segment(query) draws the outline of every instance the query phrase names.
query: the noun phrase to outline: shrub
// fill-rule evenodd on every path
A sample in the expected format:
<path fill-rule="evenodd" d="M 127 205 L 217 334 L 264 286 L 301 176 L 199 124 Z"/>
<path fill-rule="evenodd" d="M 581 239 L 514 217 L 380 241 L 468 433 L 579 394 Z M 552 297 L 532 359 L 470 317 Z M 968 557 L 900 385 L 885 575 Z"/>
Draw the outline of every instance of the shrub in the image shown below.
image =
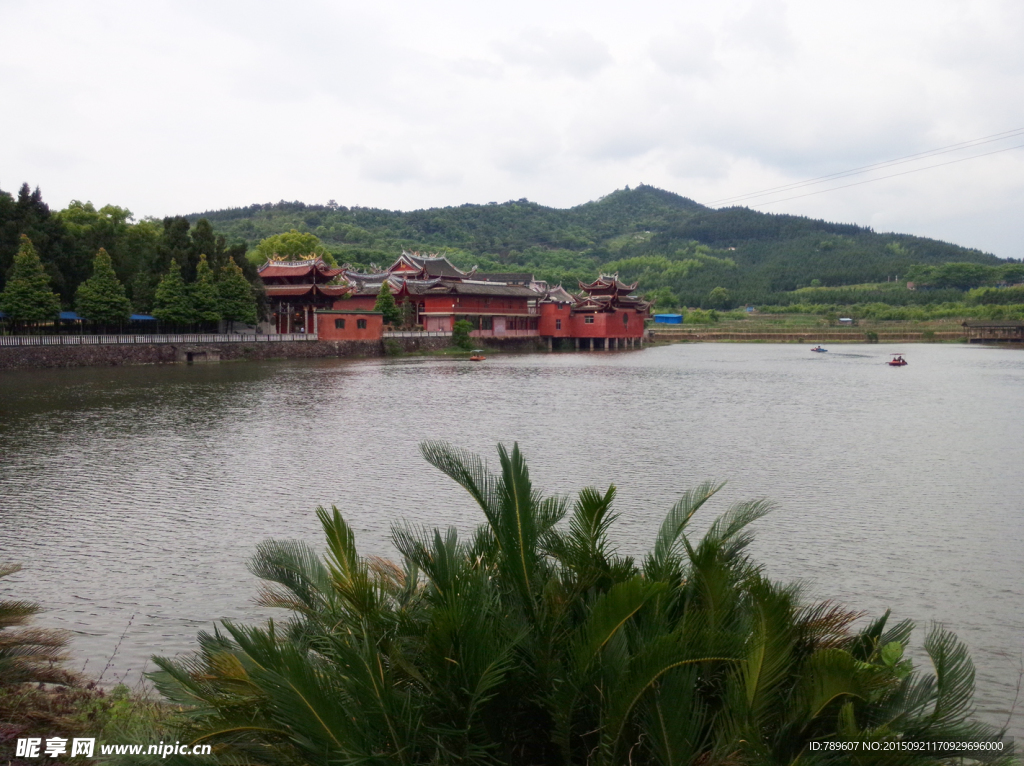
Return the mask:
<path fill-rule="evenodd" d="M 582 489 L 576 498 L 544 497 L 534 488 L 519 447 L 499 448 L 499 473 L 491 474 L 480 458 L 442 443 L 425 443 L 420 449 L 428 461 L 465 488 L 482 511 L 484 523 L 466 539 L 456 531 L 397 524 L 391 531 L 401 562 L 359 556 L 352 529 L 337 510 L 317 509 L 328 547 L 322 558 L 303 541 L 261 543 L 249 568 L 264 581 L 261 605 L 287 609 L 291 618 L 259 628 L 226 623 L 223 630 L 199 634 L 199 653 L 183 660 L 159 659 L 154 681 L 167 699 L 186 707 L 174 733 L 179 740 L 211 742 L 221 763 L 341 763 L 585 765 L 848 763 L 848 756 L 824 760 L 808 750 L 812 741 L 979 740 L 996 733 L 969 720 L 974 671 L 964 646 L 945 630 L 934 628 L 923 643 L 935 673 L 914 667 L 905 655 L 913 624 L 890 624 L 888 613 L 855 630 L 858 614 L 828 602 L 804 603 L 797 586 L 773 583 L 748 556 L 749 525 L 770 511 L 765 500 L 734 504 L 699 537 L 689 535 L 688 521 L 722 486 L 709 481 L 689 491 L 669 510 L 646 556 L 639 560 L 618 554 L 611 539 L 615 487 Z M 927 751 L 900 752 L 900 763 L 937 763 Z"/>
<path fill-rule="evenodd" d="M 468 351 L 472 346 L 472 341 L 470 337 L 470 332 L 474 329 L 471 322 L 464 320 L 459 320 L 454 323 L 451 339 L 451 345 Z"/>
<path fill-rule="evenodd" d="M 717 311 L 713 310 L 690 309 L 686 314 L 685 321 L 691 324 L 711 324 L 719 321 L 719 315 Z"/>

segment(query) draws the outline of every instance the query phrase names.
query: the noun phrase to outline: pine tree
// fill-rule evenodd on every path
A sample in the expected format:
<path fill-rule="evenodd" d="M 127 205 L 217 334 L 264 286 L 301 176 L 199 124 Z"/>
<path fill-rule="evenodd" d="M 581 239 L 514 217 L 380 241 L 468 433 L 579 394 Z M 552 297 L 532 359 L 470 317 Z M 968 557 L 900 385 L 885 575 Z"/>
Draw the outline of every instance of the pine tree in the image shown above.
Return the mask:
<path fill-rule="evenodd" d="M 4 289 L 0 296 L 0 307 L 12 320 L 34 322 L 54 320 L 60 310 L 60 299 L 50 288 L 51 282 L 29 238 L 23 234 L 20 239 L 20 246 Z"/>
<path fill-rule="evenodd" d="M 78 313 L 83 317 L 93 322 L 105 325 L 120 324 L 129 320 L 131 312 L 131 304 L 126 295 L 125 288 L 117 278 L 113 268 L 111 258 L 104 248 L 100 248 L 94 259 L 92 276 L 80 285 L 77 290 L 75 306 Z"/>
<path fill-rule="evenodd" d="M 383 313 L 383 323 L 396 326 L 401 322 L 402 314 L 395 301 L 390 289 L 389 281 L 385 279 L 382 284 L 375 303 L 374 310 Z"/>
<path fill-rule="evenodd" d="M 222 317 L 221 304 L 214 278 L 214 273 L 210 267 L 205 254 L 201 254 L 196 269 L 196 280 L 191 286 L 192 308 L 198 320 L 203 323 L 217 323 Z"/>
<path fill-rule="evenodd" d="M 222 267 L 218 288 L 220 299 L 221 312 L 224 319 L 232 323 L 236 321 L 254 325 L 258 321 L 255 298 L 251 287 L 242 270 L 237 264 L 234 259 L 230 258 L 229 263 Z"/>
<path fill-rule="evenodd" d="M 161 280 L 156 290 L 154 301 L 153 315 L 162 322 L 174 325 L 189 325 L 195 321 L 195 314 L 189 294 L 181 273 L 181 269 L 176 260 L 172 258 L 169 271 Z"/>

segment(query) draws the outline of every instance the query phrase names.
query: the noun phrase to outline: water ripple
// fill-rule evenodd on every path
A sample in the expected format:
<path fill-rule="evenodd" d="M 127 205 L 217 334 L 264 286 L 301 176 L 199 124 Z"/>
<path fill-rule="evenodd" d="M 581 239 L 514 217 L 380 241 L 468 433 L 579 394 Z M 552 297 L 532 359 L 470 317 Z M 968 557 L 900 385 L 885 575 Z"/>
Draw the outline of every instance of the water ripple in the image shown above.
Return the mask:
<path fill-rule="evenodd" d="M 195 647 L 195 633 L 221 619 L 253 620 L 266 616 L 252 604 L 256 586 L 244 566 L 256 543 L 268 537 L 299 538 L 320 545 L 314 506 L 335 504 L 355 526 L 363 553 L 388 555 L 390 525 L 400 519 L 470 530 L 481 518 L 464 493 L 422 461 L 416 446 L 423 439 L 446 439 L 491 457 L 495 442 L 521 442 L 538 486 L 559 494 L 614 481 L 620 489 L 615 540 L 624 554 L 645 551 L 664 513 L 683 490 L 707 478 L 729 480 L 717 510 L 736 500 L 768 496 L 780 509 L 759 524 L 755 553 L 773 576 L 803 581 L 809 593 L 877 613 L 888 607 L 924 626 L 940 619 L 969 643 L 978 668 L 980 714 L 1001 725 L 1013 699 L 1024 646 L 1024 554 L 1020 539 L 1024 504 L 1024 431 L 1014 416 L 1024 405 L 1024 355 L 1010 351 L 948 346 L 914 346 L 909 367 L 890 370 L 885 346 L 846 347 L 839 353 L 812 356 L 804 346 L 707 344 L 665 347 L 638 352 L 494 357 L 481 366 L 437 358 L 352 362 L 328 361 L 0 373 L 0 560 L 22 561 L 27 569 L 4 583 L 5 592 L 41 601 L 47 609 L 41 623 L 75 630 L 78 662 L 99 673 L 132 622 L 104 680 L 137 677 L 154 653 L 173 655 Z M 1012 728 L 1024 736 L 1020 712 Z"/>

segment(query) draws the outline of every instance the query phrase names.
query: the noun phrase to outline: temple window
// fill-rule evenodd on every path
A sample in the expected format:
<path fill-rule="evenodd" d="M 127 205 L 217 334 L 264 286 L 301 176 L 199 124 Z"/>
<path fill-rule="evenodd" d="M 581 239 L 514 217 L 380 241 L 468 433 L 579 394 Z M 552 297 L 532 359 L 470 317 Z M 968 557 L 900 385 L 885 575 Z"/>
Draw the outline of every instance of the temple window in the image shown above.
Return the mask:
<path fill-rule="evenodd" d="M 557 330 L 561 330 L 561 319 L 556 319 L 555 328 Z"/>
<path fill-rule="evenodd" d="M 366 329 L 367 327 L 367 320 L 365 319 L 358 319 L 357 322 L 357 329 Z"/>
<path fill-rule="evenodd" d="M 592 324 L 594 323 L 594 319 L 593 315 L 589 315 L 585 316 L 584 321 L 587 324 Z"/>
<path fill-rule="evenodd" d="M 336 318 L 335 321 L 335 329 L 345 329 L 345 318 Z"/>

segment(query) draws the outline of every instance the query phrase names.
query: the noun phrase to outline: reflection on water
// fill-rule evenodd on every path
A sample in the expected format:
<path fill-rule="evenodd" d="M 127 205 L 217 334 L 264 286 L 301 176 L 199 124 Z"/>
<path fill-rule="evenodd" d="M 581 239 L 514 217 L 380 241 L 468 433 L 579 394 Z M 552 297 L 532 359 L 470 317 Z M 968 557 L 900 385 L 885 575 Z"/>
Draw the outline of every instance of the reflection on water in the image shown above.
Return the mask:
<path fill-rule="evenodd" d="M 364 553 L 389 554 L 388 529 L 398 519 L 471 528 L 480 518 L 461 491 L 421 460 L 416 444 L 423 439 L 445 439 L 491 456 L 496 441 L 521 442 L 538 486 L 553 493 L 614 481 L 619 487 L 617 542 L 627 554 L 646 549 L 664 513 L 684 489 L 708 477 L 729 480 L 718 509 L 735 500 L 766 495 L 780 508 L 759 524 L 755 553 L 773 576 L 804 580 L 811 595 L 835 597 L 876 614 L 891 606 L 898 617 L 943 621 L 970 644 L 978 669 L 979 704 L 986 719 L 1002 725 L 1012 704 L 1024 647 L 1024 551 L 1022 544 L 1024 434 L 1016 417 L 1024 403 L 1024 355 L 1010 351 L 948 346 L 913 346 L 906 369 L 889 369 L 887 346 L 852 346 L 812 355 L 805 346 L 704 344 L 666 347 L 637 352 L 493 357 L 480 366 L 441 358 L 351 362 L 321 361 L 0 373 L 0 558 L 27 565 L 3 587 L 48 607 L 40 622 L 77 631 L 76 655 L 98 673 L 126 633 L 104 681 L 137 677 L 152 653 L 173 654 L 193 647 L 195 633 L 221 618 L 254 619 L 263 615 L 251 604 L 256 587 L 244 564 L 257 542 L 267 537 L 300 537 L 319 545 L 315 506 L 336 504 L 354 525 Z M 1024 736 L 1021 713 L 1011 728 Z"/>

